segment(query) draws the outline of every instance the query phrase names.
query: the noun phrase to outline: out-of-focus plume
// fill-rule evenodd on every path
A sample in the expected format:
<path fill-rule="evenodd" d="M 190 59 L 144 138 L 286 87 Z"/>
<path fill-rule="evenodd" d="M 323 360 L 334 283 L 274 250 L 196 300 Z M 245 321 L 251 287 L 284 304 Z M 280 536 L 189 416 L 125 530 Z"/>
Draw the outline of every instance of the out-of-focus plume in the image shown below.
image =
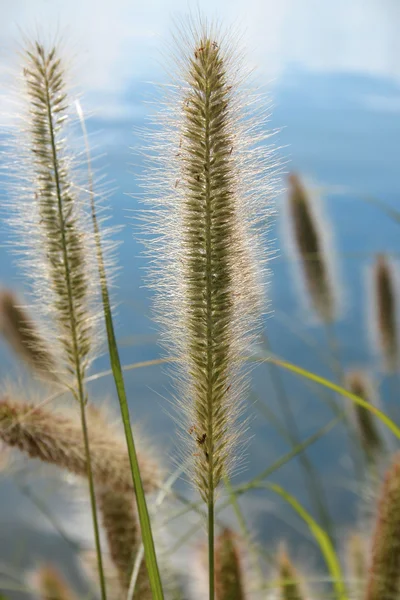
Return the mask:
<path fill-rule="evenodd" d="M 373 288 L 371 301 L 373 306 L 369 317 L 372 321 L 376 343 L 380 350 L 385 368 L 390 372 L 396 371 L 398 367 L 399 351 L 399 344 L 397 326 L 397 289 L 393 267 L 385 255 L 379 254 L 375 260 L 372 271 L 372 282 Z"/>
<path fill-rule="evenodd" d="M 361 444 L 368 462 L 375 462 L 384 449 L 384 444 L 380 434 L 377 422 L 373 414 L 368 410 L 358 404 L 352 403 L 351 409 L 354 413 L 355 421 Z M 345 381 L 345 385 L 347 389 L 367 402 L 374 404 L 374 392 L 371 382 L 368 377 L 364 372 L 354 370 L 347 373 Z"/>
<path fill-rule="evenodd" d="M 337 305 L 331 271 L 331 265 L 327 255 L 324 240 L 325 233 L 321 223 L 317 220 L 311 197 L 297 174 L 291 172 L 289 179 L 288 205 L 293 244 L 296 249 L 303 273 L 306 288 L 313 307 L 319 318 L 324 322 L 329 323 L 333 321 L 337 314 Z"/>
<path fill-rule="evenodd" d="M 380 494 L 380 499 L 377 508 L 375 530 L 373 535 L 370 561 L 368 567 L 368 578 L 365 596 L 365 600 L 388 600 L 397 598 L 400 594 L 400 538 L 399 534 L 400 528 L 400 454 L 396 454 L 391 465 L 386 474 Z"/>
<path fill-rule="evenodd" d="M 49 348 L 46 342 L 42 337 L 38 329 L 26 311 L 21 305 L 16 295 L 11 290 L 0 290 L 0 332 L 5 338 L 18 356 L 28 363 L 31 368 L 42 377 L 53 379 L 56 375 L 56 364 Z"/>

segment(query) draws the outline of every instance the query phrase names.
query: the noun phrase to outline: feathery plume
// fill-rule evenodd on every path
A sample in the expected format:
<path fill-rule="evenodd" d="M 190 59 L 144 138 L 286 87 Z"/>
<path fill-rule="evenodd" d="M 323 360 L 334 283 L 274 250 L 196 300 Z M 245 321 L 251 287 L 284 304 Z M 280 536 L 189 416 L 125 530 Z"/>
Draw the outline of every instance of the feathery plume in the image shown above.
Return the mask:
<path fill-rule="evenodd" d="M 182 34 L 177 60 L 178 66 L 177 82 L 156 121 L 165 127 L 151 139 L 150 157 L 152 169 L 146 182 L 152 207 L 149 219 L 152 241 L 148 243 L 155 267 L 151 279 L 158 293 L 156 303 L 157 314 L 167 333 L 164 344 L 179 356 L 179 417 L 188 447 L 187 470 L 204 500 L 212 503 L 222 472 L 230 468 L 238 445 L 240 401 L 244 394 L 243 363 L 242 356 L 254 338 L 262 305 L 261 272 L 259 259 L 261 246 L 255 227 L 271 195 L 271 181 L 266 180 L 271 161 L 271 149 L 260 143 L 266 138 L 263 114 L 257 123 L 251 118 L 251 94 L 246 96 L 242 84 L 242 73 L 230 41 L 216 28 L 206 23 L 192 24 Z"/>
<path fill-rule="evenodd" d="M 374 311 L 372 316 L 376 333 L 376 340 L 380 348 L 386 368 L 389 372 L 397 370 L 398 365 L 399 345 L 397 331 L 397 323 L 396 288 L 393 270 L 391 265 L 385 255 L 379 254 L 376 258 L 373 268 L 373 293 L 372 300 L 374 307 Z"/>
<path fill-rule="evenodd" d="M 33 584 L 38 594 L 42 600 L 76 600 L 76 596 L 71 589 L 58 570 L 52 566 L 48 565 L 44 565 L 35 569 L 32 575 Z"/>
<path fill-rule="evenodd" d="M 0 439 L 11 447 L 15 447 L 31 457 L 56 466 L 82 477 L 87 477 L 86 455 L 79 418 L 74 411 L 56 412 L 34 404 L 11 400 L 5 397 L 0 400 Z M 88 411 L 88 427 L 91 443 L 91 453 L 93 477 L 98 486 L 114 489 L 116 493 L 133 493 L 133 487 L 124 437 L 109 422 L 99 409 Z M 154 492 L 159 476 L 159 467 L 152 459 L 142 456 L 139 460 L 145 492 Z"/>
<path fill-rule="evenodd" d="M 400 454 L 396 454 L 391 466 L 387 472 L 381 492 L 379 504 L 377 509 L 375 529 L 372 541 L 372 548 L 365 600 L 390 600 L 398 597 L 400 593 L 400 539 L 399 535 L 400 525 Z"/>
<path fill-rule="evenodd" d="M 285 549 L 282 547 L 279 552 L 278 557 L 279 580 L 280 590 L 280 600 L 306 600 L 300 583 L 298 574 Z"/>
<path fill-rule="evenodd" d="M 358 533 L 353 533 L 348 537 L 346 548 L 346 552 L 349 575 L 349 584 L 352 590 L 354 599 L 356 600 L 361 599 L 365 585 L 368 571 L 366 551 L 366 540 Z"/>
<path fill-rule="evenodd" d="M 42 338 L 36 326 L 19 302 L 17 297 L 11 290 L 2 290 L 0 293 L 0 331 L 10 345 L 19 356 L 30 365 L 35 372 L 44 377 L 53 379 L 56 371 L 56 367 L 54 359 L 47 344 Z"/>
<path fill-rule="evenodd" d="M 46 329 L 42 336 L 52 350 L 53 358 L 64 380 L 76 395 L 95 351 L 97 307 L 95 311 L 95 283 L 90 280 L 93 258 L 93 239 L 89 222 L 79 195 L 77 173 L 68 144 L 71 99 L 67 91 L 67 74 L 58 44 L 48 48 L 38 42 L 28 43 L 23 54 L 22 87 L 24 101 L 22 115 L 23 123 L 14 133 L 14 147 L 10 152 L 15 160 L 9 170 L 11 175 L 9 220 L 27 278 L 31 282 L 37 308 Z"/>
<path fill-rule="evenodd" d="M 383 442 L 374 415 L 363 407 L 352 402 L 352 409 L 354 413 L 356 424 L 362 447 L 368 462 L 374 462 L 377 457 L 383 450 Z M 371 383 L 366 374 L 360 371 L 351 371 L 346 374 L 345 387 L 351 392 L 369 403 L 373 403 L 373 389 Z"/>
<path fill-rule="evenodd" d="M 73 168 L 66 141 L 70 102 L 66 87 L 66 73 L 59 46 L 55 45 L 48 48 L 36 41 L 26 46 L 22 71 L 26 101 L 26 124 L 22 129 L 22 140 L 15 148 L 22 161 L 11 172 L 24 184 L 15 190 L 13 197 L 11 222 L 19 234 L 18 243 L 25 250 L 27 271 L 39 308 L 47 316 L 48 331 L 45 337 L 61 369 L 59 373 L 61 381 L 67 385 L 80 405 L 85 457 L 95 539 L 98 557 L 102 599 L 107 598 L 102 567 L 101 548 L 85 409 L 87 397 L 84 381 L 87 370 L 93 356 L 95 317 L 93 311 L 94 284 L 90 281 L 90 258 L 93 254 L 93 239 L 77 193 L 77 187 L 72 177 Z"/>
<path fill-rule="evenodd" d="M 299 177 L 296 173 L 291 173 L 289 177 L 289 190 L 288 201 L 291 224 L 294 240 L 301 263 L 307 290 L 313 306 L 316 313 L 323 322 L 329 323 L 334 320 L 336 312 L 336 305 L 333 284 L 327 259 L 325 255 L 322 235 L 313 208 L 311 201 L 305 188 Z"/>
<path fill-rule="evenodd" d="M 201 21 L 181 30 L 177 60 L 178 72 L 170 96 L 157 122 L 165 126 L 158 138 L 152 138 L 151 157 L 156 159 L 156 166 L 150 174 L 151 227 L 156 236 L 148 243 L 156 266 L 152 276 L 157 290 L 157 312 L 168 333 L 167 346 L 179 356 L 179 417 L 188 443 L 187 472 L 208 508 L 208 520 L 210 571 L 210 598 L 214 598 L 214 509 L 216 489 L 224 472 L 229 472 L 237 451 L 240 435 L 239 416 L 245 381 L 243 355 L 248 349 L 258 328 L 262 305 L 261 273 L 259 260 L 261 245 L 255 227 L 265 212 L 271 193 L 271 149 L 262 143 L 267 138 L 263 114 L 258 121 L 251 119 L 256 101 L 243 86 L 244 74 L 240 67 L 241 59 L 233 49 L 234 45 L 215 27 Z"/>
<path fill-rule="evenodd" d="M 239 542 L 236 536 L 230 529 L 225 528 L 216 539 L 215 554 L 215 591 L 217 600 L 245 600 L 246 596 L 243 568 L 239 550 Z"/>
<path fill-rule="evenodd" d="M 141 543 L 141 536 L 136 507 L 132 493 L 117 492 L 109 488 L 99 491 L 99 507 L 101 511 L 104 529 L 106 533 L 112 561 L 117 571 L 121 590 L 121 594 L 124 598 L 128 592 L 135 558 Z M 142 600 L 151 599 L 152 595 L 145 562 L 142 561 L 136 584 L 134 597 Z"/>

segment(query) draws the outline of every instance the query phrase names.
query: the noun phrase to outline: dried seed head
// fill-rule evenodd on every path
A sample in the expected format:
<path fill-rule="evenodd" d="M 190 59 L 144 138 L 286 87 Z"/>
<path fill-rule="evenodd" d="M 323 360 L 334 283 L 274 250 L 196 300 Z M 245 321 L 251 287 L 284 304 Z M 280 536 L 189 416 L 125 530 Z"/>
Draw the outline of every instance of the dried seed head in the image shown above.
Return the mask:
<path fill-rule="evenodd" d="M 368 581 L 365 600 L 380 600 L 400 597 L 400 539 L 399 535 L 400 525 L 400 457 L 398 453 L 394 458 L 391 466 L 387 472 L 381 492 L 379 504 L 377 508 L 375 529 L 372 541 L 372 554 L 370 559 Z"/>
<path fill-rule="evenodd" d="M 99 505 L 102 516 L 103 526 L 106 532 L 111 559 L 117 571 L 121 592 L 121 596 L 125 597 L 128 591 L 135 558 L 141 544 L 141 537 L 135 501 L 131 492 L 117 492 L 112 489 L 103 489 L 98 495 Z M 143 559 L 136 584 L 134 597 L 142 600 L 151 599 L 152 595 L 145 563 Z"/>
<path fill-rule="evenodd" d="M 41 600 L 76 600 L 76 596 L 58 570 L 52 566 L 48 565 L 44 565 L 35 569 L 31 576 L 32 582 Z"/>
<path fill-rule="evenodd" d="M 358 533 L 353 533 L 348 538 L 346 546 L 346 554 L 349 578 L 349 584 L 355 598 L 361 598 L 365 587 L 368 572 L 366 546 L 367 548 L 366 540 Z"/>
<path fill-rule="evenodd" d="M 315 312 L 322 321 L 329 323 L 335 319 L 337 310 L 333 283 L 331 273 L 331 267 L 326 256 L 323 237 L 325 232 L 321 228 L 321 224 L 317 222 L 311 199 L 306 189 L 297 174 L 293 173 L 289 177 L 289 190 L 288 201 L 293 239 L 301 265 L 307 290 Z"/>
<path fill-rule="evenodd" d="M 71 385 L 71 377 L 82 380 L 93 357 L 97 336 L 93 330 L 97 315 L 94 309 L 95 283 L 90 280 L 90 275 L 94 270 L 93 238 L 90 226 L 80 200 L 76 171 L 68 147 L 70 100 L 67 90 L 64 62 L 58 45 L 48 47 L 36 42 L 27 45 L 23 55 L 22 85 L 24 98 L 24 122 L 15 133 L 14 148 L 10 150 L 13 162 L 9 170 L 11 175 L 9 220 L 15 235 L 19 255 L 25 256 L 23 263 L 28 279 L 32 285 L 38 311 L 48 329 L 44 337 L 53 354 L 54 360 L 62 366 L 64 378 Z"/>
<path fill-rule="evenodd" d="M 373 308 L 373 312 L 372 317 L 374 322 L 375 338 L 380 349 L 386 369 L 390 372 L 397 370 L 398 366 L 399 350 L 399 346 L 397 330 L 397 314 L 396 287 L 393 269 L 386 256 L 380 253 L 376 258 L 373 268 L 373 294 L 372 298 Z"/>
<path fill-rule="evenodd" d="M 82 477 L 87 477 L 87 464 L 79 415 L 72 410 L 57 413 L 44 407 L 35 406 L 35 404 L 16 401 L 4 397 L 0 402 L 0 439 L 10 446 L 17 448 L 29 456 L 60 467 Z M 109 423 L 98 410 L 94 411 L 88 410 L 88 425 L 90 440 L 90 448 L 94 481 L 98 487 L 111 488 L 117 493 L 133 493 L 133 486 L 124 436 Z M 160 471 L 156 462 L 142 455 L 139 460 L 143 484 L 145 492 L 151 492 L 155 490 L 160 480 Z"/>
<path fill-rule="evenodd" d="M 280 600 L 305 600 L 306 597 L 302 589 L 298 574 L 287 553 L 283 546 L 282 546 L 279 552 L 278 557 L 279 580 L 280 592 Z"/>
<path fill-rule="evenodd" d="M 7 340 L 16 353 L 31 366 L 33 370 L 41 376 L 53 380 L 56 376 L 56 365 L 53 357 L 46 343 L 42 338 L 36 326 L 19 302 L 15 294 L 9 290 L 2 290 L 0 293 L 0 331 Z"/>
<path fill-rule="evenodd" d="M 212 500 L 223 471 L 229 470 L 238 451 L 240 402 L 244 395 L 243 358 L 257 331 L 262 304 L 261 267 L 261 242 L 254 228 L 264 214 L 271 195 L 271 150 L 265 145 L 265 117 L 252 119 L 253 97 L 245 93 L 239 59 L 232 50 L 233 43 L 216 28 L 202 23 L 198 26 L 190 24 L 179 41 L 178 75 L 157 122 L 164 126 L 162 132 L 151 138 L 150 158 L 154 160 L 147 184 L 152 206 L 149 219 L 151 232 L 156 235 L 148 244 L 155 268 L 151 279 L 158 293 L 156 302 L 157 314 L 167 333 L 165 345 L 178 356 L 179 406 L 177 412 L 188 450 L 188 473 L 205 501 Z"/>
<path fill-rule="evenodd" d="M 215 547 L 215 591 L 217 600 L 245 600 L 246 596 L 245 591 L 244 573 L 239 550 L 239 541 L 234 533 L 229 529 L 224 529 L 221 534 L 217 537 Z"/>
<path fill-rule="evenodd" d="M 382 438 L 380 434 L 377 422 L 373 414 L 368 410 L 358 404 L 352 403 L 356 424 L 363 450 L 369 463 L 374 461 L 383 450 L 384 446 Z M 373 403 L 374 394 L 372 385 L 367 375 L 360 371 L 350 371 L 346 376 L 345 386 L 351 392 L 369 403 Z"/>

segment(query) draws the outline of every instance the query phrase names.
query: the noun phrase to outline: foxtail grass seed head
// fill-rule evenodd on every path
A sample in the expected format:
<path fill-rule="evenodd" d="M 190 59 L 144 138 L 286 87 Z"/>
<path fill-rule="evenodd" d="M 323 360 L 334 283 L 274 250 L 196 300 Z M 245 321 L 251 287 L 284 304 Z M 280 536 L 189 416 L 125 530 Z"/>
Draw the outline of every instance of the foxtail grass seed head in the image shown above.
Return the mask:
<path fill-rule="evenodd" d="M 387 472 L 381 491 L 380 501 L 377 508 L 375 530 L 373 535 L 368 579 L 365 600 L 378 600 L 399 598 L 400 592 L 400 538 L 399 534 L 400 528 L 400 454 L 396 454 L 391 466 Z"/>
<path fill-rule="evenodd" d="M 284 547 L 281 547 L 278 556 L 279 583 L 280 593 L 279 600 L 305 600 L 306 597 L 303 592 L 299 576 L 291 560 Z"/>
<path fill-rule="evenodd" d="M 373 462 L 381 454 L 384 449 L 384 445 L 375 416 L 368 410 L 358 404 L 352 403 L 352 408 L 361 444 L 366 457 L 369 462 Z M 351 371 L 347 373 L 345 381 L 346 388 L 352 393 L 358 396 L 369 403 L 374 404 L 374 394 L 372 385 L 367 375 L 361 371 Z"/>
<path fill-rule="evenodd" d="M 113 489 L 103 489 L 99 494 L 99 508 L 101 512 L 103 525 L 107 538 L 111 559 L 116 569 L 121 590 L 121 596 L 125 597 L 128 592 L 135 558 L 141 544 L 141 538 L 140 529 L 135 501 L 131 492 L 117 492 Z M 143 559 L 136 583 L 134 598 L 145 600 L 151 600 L 152 596 L 146 566 Z"/>
<path fill-rule="evenodd" d="M 49 378 L 54 379 L 57 368 L 53 357 L 47 344 L 42 338 L 38 329 L 26 311 L 22 306 L 16 295 L 11 290 L 0 290 L 0 332 L 5 338 L 16 353 L 19 356 L 31 366 L 34 371 L 44 378 Z"/>
<path fill-rule="evenodd" d="M 86 456 L 79 415 L 71 409 L 57 412 L 28 402 L 18 401 L 3 397 L 0 401 L 0 438 L 5 444 L 18 449 L 30 457 L 59 467 L 81 477 L 87 477 Z M 97 487 L 111 488 L 117 493 L 133 493 L 133 486 L 124 435 L 96 410 L 93 415 L 88 409 L 88 425 L 93 476 Z M 138 458 L 145 492 L 154 492 L 160 479 L 160 471 L 157 463 L 143 454 Z"/>
<path fill-rule="evenodd" d="M 68 144 L 71 103 L 67 89 L 65 63 L 59 45 L 47 46 L 37 42 L 27 44 L 23 56 L 21 91 L 23 97 L 22 124 L 16 129 L 12 158 L 16 160 L 10 167 L 12 186 L 10 190 L 10 221 L 15 231 L 19 254 L 25 257 L 23 264 L 27 275 L 32 284 L 37 307 L 48 326 L 45 338 L 53 353 L 55 361 L 63 365 L 65 377 L 83 378 L 93 355 L 95 335 L 94 326 L 97 316 L 94 309 L 95 284 L 91 282 L 89 276 L 94 270 L 91 228 L 80 199 L 76 168 Z"/>
<path fill-rule="evenodd" d="M 318 221 L 308 192 L 297 174 L 291 173 L 288 181 L 289 185 L 288 200 L 289 212 L 294 245 L 296 249 L 303 273 L 306 288 L 313 307 L 317 315 L 323 322 L 330 323 L 335 319 L 337 310 L 334 287 L 331 274 L 331 268 L 325 252 L 324 237 L 324 231 Z"/>
<path fill-rule="evenodd" d="M 44 565 L 35 569 L 31 575 L 32 583 L 38 595 L 41 600 L 76 600 L 77 597 L 59 571 L 55 567 L 48 565 Z"/>
<path fill-rule="evenodd" d="M 397 326 L 397 300 L 396 296 L 397 292 L 395 278 L 393 268 L 386 256 L 382 254 L 377 256 L 373 266 L 373 294 L 372 301 L 374 310 L 371 316 L 374 321 L 375 338 L 381 353 L 385 367 L 389 372 L 396 371 L 398 367 L 399 351 L 399 344 Z"/>
<path fill-rule="evenodd" d="M 148 244 L 154 267 L 151 280 L 157 291 L 156 307 L 158 318 L 165 327 L 165 346 L 177 356 L 178 414 L 188 452 L 185 462 L 189 476 L 205 501 L 210 502 L 224 470 L 229 471 L 237 454 L 240 435 L 239 414 L 246 387 L 243 356 L 248 351 L 257 331 L 263 303 L 261 256 L 267 256 L 266 247 L 262 245 L 257 224 L 268 213 L 272 191 L 272 173 L 274 166 L 271 148 L 266 145 L 265 114 L 254 112 L 258 100 L 246 89 L 240 58 L 234 49 L 234 41 L 207 23 L 189 24 L 178 40 L 177 75 L 157 120 L 159 132 L 151 138 L 150 159 L 153 164 L 146 183 L 152 207 L 148 217 L 151 240 Z"/>
<path fill-rule="evenodd" d="M 246 596 L 245 589 L 244 572 L 239 549 L 239 541 L 236 535 L 229 529 L 224 529 L 216 539 L 215 552 L 215 582 L 216 600 L 245 600 Z"/>

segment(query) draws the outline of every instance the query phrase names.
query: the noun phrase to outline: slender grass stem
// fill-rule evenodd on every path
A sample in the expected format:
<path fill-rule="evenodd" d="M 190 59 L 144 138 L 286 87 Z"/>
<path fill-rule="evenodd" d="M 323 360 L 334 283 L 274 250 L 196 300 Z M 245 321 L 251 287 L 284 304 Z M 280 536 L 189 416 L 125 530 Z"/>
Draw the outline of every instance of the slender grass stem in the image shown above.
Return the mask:
<path fill-rule="evenodd" d="M 215 589 L 214 560 L 214 499 L 212 493 L 208 502 L 208 545 L 209 567 L 209 599 L 214 600 L 215 594 L 214 587 Z"/>
<path fill-rule="evenodd" d="M 145 558 L 154 600 L 163 600 L 163 593 L 148 510 L 142 483 L 136 449 L 132 432 L 130 417 L 123 375 L 114 328 L 104 260 L 101 242 L 101 235 L 96 212 L 90 152 L 85 124 L 82 111 L 78 103 L 77 108 L 85 139 L 89 179 L 90 200 L 92 220 L 95 237 L 98 266 L 101 290 L 111 366 L 120 405 L 126 440 L 140 523 L 143 543 L 145 551 Z"/>

